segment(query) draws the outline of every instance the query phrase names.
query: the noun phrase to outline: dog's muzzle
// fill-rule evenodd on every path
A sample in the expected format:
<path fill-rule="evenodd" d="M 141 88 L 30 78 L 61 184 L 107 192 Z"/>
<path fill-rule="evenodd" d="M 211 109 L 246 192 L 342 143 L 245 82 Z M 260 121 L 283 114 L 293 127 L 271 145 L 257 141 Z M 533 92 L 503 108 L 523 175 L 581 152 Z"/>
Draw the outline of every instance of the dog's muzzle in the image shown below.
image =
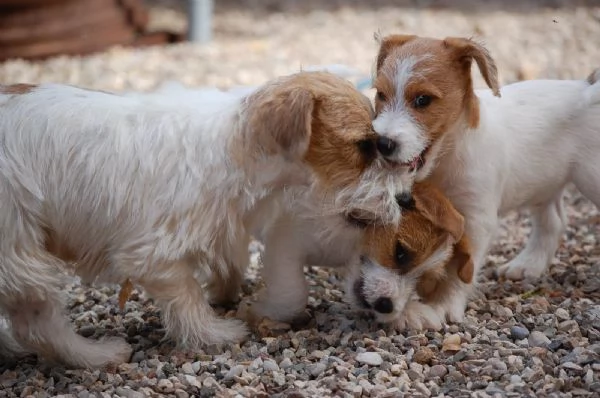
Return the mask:
<path fill-rule="evenodd" d="M 383 296 L 376 299 L 373 304 L 370 304 L 367 298 L 364 289 L 365 284 L 363 276 L 354 282 L 353 288 L 353 292 L 356 299 L 359 304 L 365 309 L 373 310 L 378 313 L 385 314 L 391 314 L 394 310 L 394 305 L 392 299 L 388 297 Z M 361 255 L 361 262 L 363 263 L 367 261 L 365 257 Z"/>

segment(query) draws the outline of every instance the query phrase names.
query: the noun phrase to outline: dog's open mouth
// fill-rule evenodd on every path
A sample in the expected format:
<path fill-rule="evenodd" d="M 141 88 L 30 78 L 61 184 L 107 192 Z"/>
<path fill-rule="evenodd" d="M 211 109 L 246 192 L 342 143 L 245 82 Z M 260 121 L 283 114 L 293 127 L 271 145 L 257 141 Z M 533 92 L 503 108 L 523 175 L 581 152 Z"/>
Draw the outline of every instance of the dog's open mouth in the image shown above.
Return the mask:
<path fill-rule="evenodd" d="M 424 150 L 408 162 L 403 162 L 402 164 L 403 166 L 407 166 L 411 172 L 420 170 L 424 165 L 425 163 L 425 158 L 431 146 L 427 146 Z"/>

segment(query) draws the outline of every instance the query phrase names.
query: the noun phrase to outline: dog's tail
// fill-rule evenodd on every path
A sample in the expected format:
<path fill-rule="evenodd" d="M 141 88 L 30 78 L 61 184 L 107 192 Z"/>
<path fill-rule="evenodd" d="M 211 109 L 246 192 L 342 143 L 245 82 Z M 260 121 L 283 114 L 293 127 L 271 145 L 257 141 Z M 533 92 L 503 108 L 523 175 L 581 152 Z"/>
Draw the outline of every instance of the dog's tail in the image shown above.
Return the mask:
<path fill-rule="evenodd" d="M 594 70 L 587 78 L 586 82 L 591 86 L 586 89 L 590 105 L 600 104 L 600 67 Z"/>

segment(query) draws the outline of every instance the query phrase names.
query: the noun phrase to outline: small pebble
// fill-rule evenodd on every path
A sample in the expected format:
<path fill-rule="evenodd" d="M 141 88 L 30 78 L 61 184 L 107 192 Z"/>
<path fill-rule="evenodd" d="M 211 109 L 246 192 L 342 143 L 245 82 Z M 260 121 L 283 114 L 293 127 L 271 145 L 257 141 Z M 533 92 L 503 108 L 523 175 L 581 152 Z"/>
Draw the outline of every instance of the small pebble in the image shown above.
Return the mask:
<path fill-rule="evenodd" d="M 430 348 L 426 347 L 420 347 L 415 353 L 413 357 L 413 360 L 421 364 L 429 364 L 433 358 L 434 357 L 434 353 L 433 352 Z"/>
<path fill-rule="evenodd" d="M 359 363 L 367 364 L 373 366 L 378 366 L 382 364 L 383 362 L 381 355 L 375 352 L 365 352 L 357 354 L 356 359 Z"/>
<path fill-rule="evenodd" d="M 312 375 L 310 376 L 316 377 L 323 373 L 327 367 L 326 365 L 320 362 L 317 363 L 313 364 L 312 364 L 307 367 L 307 371 Z"/>
<path fill-rule="evenodd" d="M 532 347 L 546 347 L 550 344 L 551 340 L 543 333 L 539 331 L 535 331 L 531 332 L 528 338 L 529 345 Z"/>
<path fill-rule="evenodd" d="M 530 334 L 529 330 L 526 328 L 518 326 L 512 326 L 510 330 L 511 338 L 514 340 L 521 340 L 527 338 Z"/>
<path fill-rule="evenodd" d="M 446 366 L 442 365 L 435 365 L 430 368 L 430 369 L 428 373 L 428 378 L 433 378 L 437 377 L 442 378 L 448 373 Z"/>

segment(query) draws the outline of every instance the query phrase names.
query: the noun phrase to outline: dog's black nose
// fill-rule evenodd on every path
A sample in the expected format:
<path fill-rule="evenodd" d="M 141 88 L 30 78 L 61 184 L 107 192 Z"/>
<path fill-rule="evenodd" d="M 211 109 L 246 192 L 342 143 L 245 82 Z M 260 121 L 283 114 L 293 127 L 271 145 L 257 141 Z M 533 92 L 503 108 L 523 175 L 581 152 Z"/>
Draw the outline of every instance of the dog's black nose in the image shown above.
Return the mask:
<path fill-rule="evenodd" d="M 414 208 L 415 204 L 414 198 L 410 192 L 402 192 L 404 193 L 397 194 L 395 197 L 397 204 L 403 209 L 410 210 Z"/>
<path fill-rule="evenodd" d="M 377 299 L 373 305 L 373 309 L 378 312 L 384 314 L 388 314 L 392 312 L 393 312 L 394 307 L 391 299 L 387 297 L 381 297 Z"/>
<path fill-rule="evenodd" d="M 382 156 L 387 157 L 393 155 L 397 147 L 397 143 L 393 140 L 389 138 L 383 136 L 379 136 L 376 141 L 376 147 L 378 151 Z"/>

